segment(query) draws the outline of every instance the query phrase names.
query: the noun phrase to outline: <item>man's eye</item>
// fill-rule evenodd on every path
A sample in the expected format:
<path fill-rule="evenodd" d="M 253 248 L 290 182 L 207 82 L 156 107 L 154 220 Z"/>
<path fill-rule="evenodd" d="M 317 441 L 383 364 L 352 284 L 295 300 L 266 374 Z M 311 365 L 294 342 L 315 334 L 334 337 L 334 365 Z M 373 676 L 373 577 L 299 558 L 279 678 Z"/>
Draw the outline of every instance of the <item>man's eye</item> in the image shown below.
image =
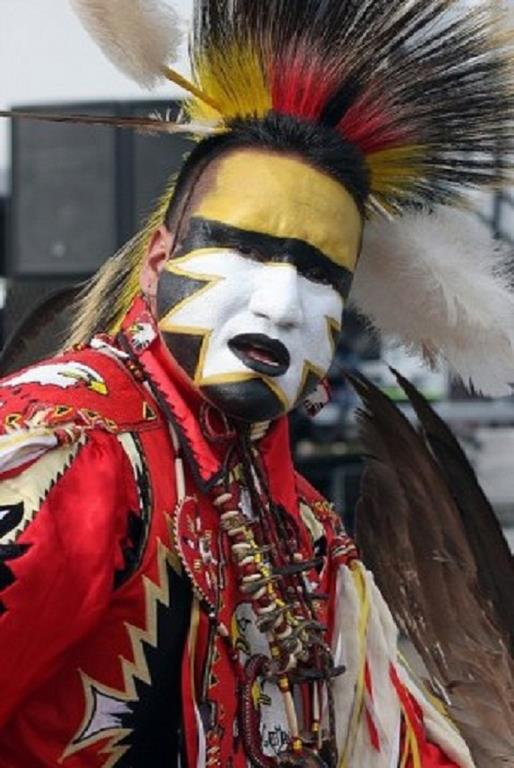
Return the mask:
<path fill-rule="evenodd" d="M 264 261 L 265 257 L 256 249 L 249 246 L 237 246 L 237 252 L 241 255 L 247 258 L 251 259 L 255 261 Z"/>
<path fill-rule="evenodd" d="M 326 285 L 333 285 L 329 275 L 325 269 L 321 267 L 310 267 L 305 269 L 303 273 L 304 277 L 314 282 Z"/>

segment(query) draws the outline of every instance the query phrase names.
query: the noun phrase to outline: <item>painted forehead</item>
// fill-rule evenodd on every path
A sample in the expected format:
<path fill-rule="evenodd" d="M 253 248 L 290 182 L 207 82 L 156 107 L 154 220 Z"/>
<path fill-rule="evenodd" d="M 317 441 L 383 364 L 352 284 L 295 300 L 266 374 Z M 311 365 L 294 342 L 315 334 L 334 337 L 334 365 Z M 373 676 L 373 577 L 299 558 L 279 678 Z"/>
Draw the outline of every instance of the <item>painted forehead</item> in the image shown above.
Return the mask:
<path fill-rule="evenodd" d="M 216 223 L 227 232 L 233 231 L 262 236 L 258 241 L 264 248 L 290 241 L 302 250 L 302 244 L 339 267 L 353 273 L 359 252 L 362 232 L 362 219 L 352 196 L 333 179 L 296 158 L 260 150 L 244 149 L 223 157 L 217 162 L 207 190 L 192 208 L 191 217 L 193 226 L 206 221 Z"/>

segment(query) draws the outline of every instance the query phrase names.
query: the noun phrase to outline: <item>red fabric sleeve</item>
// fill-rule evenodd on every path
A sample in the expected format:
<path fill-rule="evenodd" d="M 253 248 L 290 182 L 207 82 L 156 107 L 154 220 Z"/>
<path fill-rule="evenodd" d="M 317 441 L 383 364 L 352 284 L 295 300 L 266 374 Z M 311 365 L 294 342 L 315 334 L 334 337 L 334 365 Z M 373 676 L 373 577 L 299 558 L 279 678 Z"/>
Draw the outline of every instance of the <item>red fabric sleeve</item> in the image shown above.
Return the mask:
<path fill-rule="evenodd" d="M 0 728 L 20 705 L 26 695 L 50 677 L 58 667 L 66 650 L 93 629 L 106 610 L 112 593 L 114 573 L 121 563 L 121 542 L 125 534 L 128 506 L 133 503 L 134 484 L 127 458 L 117 439 L 109 434 L 92 432 L 69 464 L 45 480 L 45 492 L 39 509 L 34 511 L 26 528 L 14 536 L 4 527 L 0 545 Z M 39 460 L 12 481 L 3 479 L 2 492 L 3 503 L 12 496 L 13 505 L 25 502 L 25 515 L 32 488 L 41 484 L 41 471 L 49 472 L 48 462 Z"/>

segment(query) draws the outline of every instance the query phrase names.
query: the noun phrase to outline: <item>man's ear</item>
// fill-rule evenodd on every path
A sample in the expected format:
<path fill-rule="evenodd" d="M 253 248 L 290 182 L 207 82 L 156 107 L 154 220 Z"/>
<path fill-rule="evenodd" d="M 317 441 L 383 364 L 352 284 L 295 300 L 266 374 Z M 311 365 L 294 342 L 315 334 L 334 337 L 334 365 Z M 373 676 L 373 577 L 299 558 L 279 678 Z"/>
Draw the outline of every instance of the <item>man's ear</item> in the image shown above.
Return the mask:
<path fill-rule="evenodd" d="M 153 234 L 149 244 L 144 264 L 140 274 L 140 286 L 143 293 L 149 301 L 152 307 L 155 302 L 157 291 L 157 285 L 160 274 L 166 262 L 170 256 L 174 241 L 174 236 L 165 225 L 161 225 Z"/>

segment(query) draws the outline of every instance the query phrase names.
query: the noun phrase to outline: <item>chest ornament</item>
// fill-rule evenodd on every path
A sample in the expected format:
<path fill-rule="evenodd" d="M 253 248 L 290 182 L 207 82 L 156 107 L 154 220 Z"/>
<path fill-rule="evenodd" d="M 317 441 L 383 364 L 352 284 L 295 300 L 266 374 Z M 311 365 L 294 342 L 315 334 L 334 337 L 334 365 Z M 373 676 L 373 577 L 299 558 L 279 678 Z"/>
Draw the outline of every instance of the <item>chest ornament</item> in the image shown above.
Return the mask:
<path fill-rule="evenodd" d="M 262 490 L 262 484 L 256 484 L 249 495 L 254 518 L 250 520 L 242 502 L 240 482 L 233 482 L 228 486 L 217 486 L 213 491 L 213 504 L 219 513 L 219 523 L 232 564 L 241 599 L 250 605 L 258 631 L 268 643 L 269 655 L 250 655 L 238 676 L 242 680 L 239 690 L 241 735 L 247 757 L 254 768 L 272 768 L 276 766 L 335 766 L 335 719 L 332 704 L 332 679 L 343 672 L 344 668 L 335 668 L 326 635 L 326 628 L 318 617 L 316 607 L 325 597 L 315 591 L 312 576 L 323 563 L 315 559 L 305 559 L 289 525 L 285 511 L 274 505 Z M 288 746 L 277 756 L 271 756 L 263 751 L 260 701 L 256 693 L 264 683 L 273 685 L 280 693 L 287 722 Z M 322 729 L 322 701 L 328 702 L 328 729 Z M 298 697 L 303 696 L 308 703 L 298 709 Z M 235 664 L 241 665 L 240 655 L 233 653 Z"/>
<path fill-rule="evenodd" d="M 218 568 L 220 560 L 215 521 L 208 521 L 209 515 L 200 511 L 197 499 L 193 497 L 187 497 L 179 503 L 174 516 L 175 528 L 175 541 L 179 555 L 185 569 L 200 600 L 208 606 L 210 611 L 215 611 L 217 603 Z"/>

